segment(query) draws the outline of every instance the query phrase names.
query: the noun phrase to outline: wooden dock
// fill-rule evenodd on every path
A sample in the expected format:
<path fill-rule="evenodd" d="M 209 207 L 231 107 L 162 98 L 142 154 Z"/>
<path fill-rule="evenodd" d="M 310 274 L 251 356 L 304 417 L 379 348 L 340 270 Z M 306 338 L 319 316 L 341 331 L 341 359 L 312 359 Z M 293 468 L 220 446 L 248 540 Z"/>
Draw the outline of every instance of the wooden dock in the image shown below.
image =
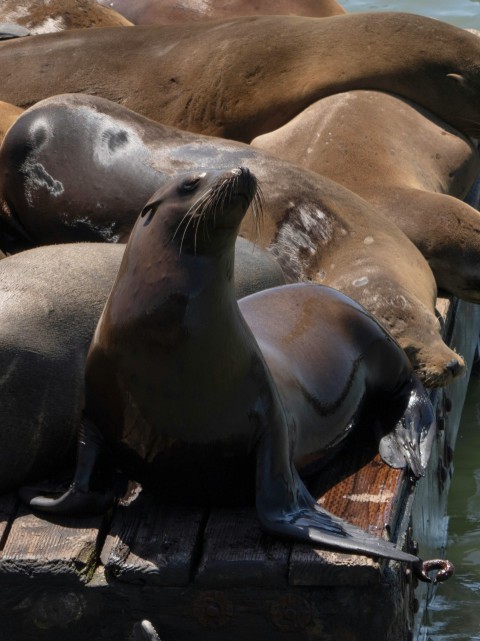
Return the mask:
<path fill-rule="evenodd" d="M 314 550 L 305 545 L 286 543 L 261 533 L 253 509 L 208 511 L 161 506 L 142 493 L 104 517 L 83 518 L 45 518 L 31 513 L 12 495 L 0 497 L 0 641 L 128 641 L 135 622 L 149 618 L 163 641 L 255 641 L 270 638 L 279 641 L 406 641 L 414 638 L 426 592 L 423 586 L 414 593 L 416 581 L 407 567 L 394 563 L 377 563 L 364 557 Z M 445 512 L 455 441 L 470 374 L 432 395 L 438 422 L 437 434 L 427 475 L 414 487 L 403 472 L 390 469 L 366 449 L 352 446 L 342 451 L 309 487 L 328 510 L 373 533 L 396 540 L 408 550 L 417 539 L 422 557 L 437 557 L 445 542 Z M 480 308 L 466 303 L 438 299 L 448 343 L 464 356 L 471 369 L 480 328 Z"/>

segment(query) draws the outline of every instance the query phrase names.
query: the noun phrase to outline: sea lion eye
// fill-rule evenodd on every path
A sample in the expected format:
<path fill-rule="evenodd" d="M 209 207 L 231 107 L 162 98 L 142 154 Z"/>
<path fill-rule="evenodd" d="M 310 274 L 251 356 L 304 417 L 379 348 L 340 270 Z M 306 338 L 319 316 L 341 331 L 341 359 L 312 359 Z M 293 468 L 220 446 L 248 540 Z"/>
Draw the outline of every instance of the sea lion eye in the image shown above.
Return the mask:
<path fill-rule="evenodd" d="M 200 181 L 200 177 L 196 177 L 194 178 L 188 179 L 184 181 L 180 187 L 180 191 L 183 193 L 186 193 L 194 191 Z"/>

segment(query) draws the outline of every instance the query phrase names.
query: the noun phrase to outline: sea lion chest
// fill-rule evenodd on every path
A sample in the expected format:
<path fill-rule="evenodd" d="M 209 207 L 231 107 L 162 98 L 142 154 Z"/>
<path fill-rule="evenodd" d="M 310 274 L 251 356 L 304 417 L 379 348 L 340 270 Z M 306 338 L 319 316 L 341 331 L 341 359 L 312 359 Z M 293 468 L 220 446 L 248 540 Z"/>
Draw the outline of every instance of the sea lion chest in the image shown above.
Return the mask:
<path fill-rule="evenodd" d="M 212 278 L 218 279 L 213 265 L 206 259 L 198 270 L 188 268 L 188 258 L 183 259 L 184 269 L 176 262 L 164 260 L 161 267 L 155 261 L 155 271 L 162 274 L 162 295 L 158 293 L 158 278 L 149 275 L 154 270 L 142 265 L 143 279 L 136 280 L 134 266 L 120 279 L 99 323 L 89 357 L 90 373 L 98 378 L 99 364 L 103 365 L 114 379 L 117 399 L 113 405 L 122 408 L 122 420 L 101 421 L 110 441 L 120 443 L 150 459 L 174 444 L 204 444 L 216 442 L 241 444 L 244 455 L 251 437 L 248 412 L 255 407 L 259 393 L 259 350 L 238 309 L 232 287 L 210 289 L 206 284 Z"/>

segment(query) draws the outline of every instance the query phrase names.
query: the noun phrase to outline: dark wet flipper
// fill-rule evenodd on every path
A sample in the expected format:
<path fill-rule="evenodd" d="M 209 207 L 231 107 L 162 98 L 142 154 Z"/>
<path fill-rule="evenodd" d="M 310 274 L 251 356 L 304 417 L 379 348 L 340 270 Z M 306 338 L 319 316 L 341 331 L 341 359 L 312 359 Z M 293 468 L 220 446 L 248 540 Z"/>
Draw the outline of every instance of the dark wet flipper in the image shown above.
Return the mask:
<path fill-rule="evenodd" d="M 271 430 L 264 432 L 263 437 L 257 448 L 257 480 L 256 501 L 257 513 L 263 528 L 274 535 L 285 537 L 319 547 L 323 546 L 344 552 L 392 559 L 414 563 L 419 560 L 417 556 L 406 553 L 396 548 L 394 544 L 374 536 L 351 524 L 319 507 L 304 485 L 292 463 L 287 443 L 282 438 L 282 434 L 275 433 L 273 439 Z"/>
<path fill-rule="evenodd" d="M 268 510 L 262 509 L 257 499 L 258 514 L 263 527 L 272 534 L 290 538 L 320 547 L 325 547 L 346 553 L 361 554 L 372 557 L 378 557 L 413 563 L 419 562 L 419 557 L 400 550 L 392 543 L 376 537 L 334 515 L 319 507 L 303 485 L 302 481 L 298 477 L 296 481 L 298 491 L 296 504 L 285 505 L 276 510 L 270 505 Z"/>
<path fill-rule="evenodd" d="M 393 431 L 382 436 L 379 443 L 379 452 L 383 460 L 392 467 L 401 468 L 408 467 L 416 478 L 423 476 L 427 467 L 435 432 L 435 421 L 432 406 L 420 382 L 416 379 L 412 379 L 413 388 L 411 392 L 408 406 L 402 418 L 398 423 Z"/>
<path fill-rule="evenodd" d="M 38 496 L 38 491 L 33 488 L 21 488 L 19 491 L 20 498 L 32 508 L 51 513 L 63 515 L 91 515 L 103 513 L 114 505 L 115 499 L 113 492 L 103 493 L 88 491 L 83 491 L 72 484 L 66 493 L 57 498 L 53 498 L 44 496 Z"/>
<path fill-rule="evenodd" d="M 31 507 L 51 513 L 66 515 L 84 515 L 102 513 L 111 507 L 114 503 L 114 492 L 101 493 L 90 491 L 90 483 L 95 465 L 102 449 L 103 438 L 96 428 L 89 420 L 84 418 L 80 426 L 77 444 L 77 462 L 73 481 L 69 489 L 58 498 L 54 498 L 38 495 L 38 490 L 26 487 L 19 490 L 20 498 Z"/>

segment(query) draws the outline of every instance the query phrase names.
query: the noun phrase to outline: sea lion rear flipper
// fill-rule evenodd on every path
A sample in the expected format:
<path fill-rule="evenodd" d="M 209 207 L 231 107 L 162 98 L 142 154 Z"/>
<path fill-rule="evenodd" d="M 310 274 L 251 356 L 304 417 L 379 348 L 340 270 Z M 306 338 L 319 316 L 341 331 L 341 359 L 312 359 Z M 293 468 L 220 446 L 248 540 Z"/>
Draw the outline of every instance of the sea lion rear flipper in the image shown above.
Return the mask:
<path fill-rule="evenodd" d="M 392 559 L 414 563 L 419 562 L 419 558 L 396 548 L 394 544 L 371 535 L 364 531 L 335 516 L 318 506 L 307 490 L 289 459 L 287 450 L 284 460 L 286 464 L 282 470 L 278 458 L 274 462 L 272 452 L 277 458 L 280 453 L 278 448 L 272 448 L 265 435 L 257 451 L 257 480 L 256 501 L 257 513 L 263 528 L 274 535 L 291 538 L 317 546 L 324 546 L 345 552 Z"/>
<path fill-rule="evenodd" d="M 429 459 L 435 432 L 435 421 L 432 406 L 420 382 L 415 379 L 408 406 L 402 418 L 396 425 L 394 430 L 381 438 L 379 444 L 379 452 L 383 460 L 393 468 L 402 468 L 408 466 L 415 477 L 423 476 Z"/>
<path fill-rule="evenodd" d="M 68 490 L 64 494 L 57 498 L 38 496 L 34 488 L 24 487 L 19 490 L 20 498 L 31 507 L 47 512 L 64 515 L 97 514 L 105 512 L 114 502 L 114 492 L 101 493 L 90 491 L 90 482 L 95 465 L 101 450 L 103 439 L 93 424 L 84 417 L 79 432 L 77 450 L 77 463 L 73 481 Z"/>

